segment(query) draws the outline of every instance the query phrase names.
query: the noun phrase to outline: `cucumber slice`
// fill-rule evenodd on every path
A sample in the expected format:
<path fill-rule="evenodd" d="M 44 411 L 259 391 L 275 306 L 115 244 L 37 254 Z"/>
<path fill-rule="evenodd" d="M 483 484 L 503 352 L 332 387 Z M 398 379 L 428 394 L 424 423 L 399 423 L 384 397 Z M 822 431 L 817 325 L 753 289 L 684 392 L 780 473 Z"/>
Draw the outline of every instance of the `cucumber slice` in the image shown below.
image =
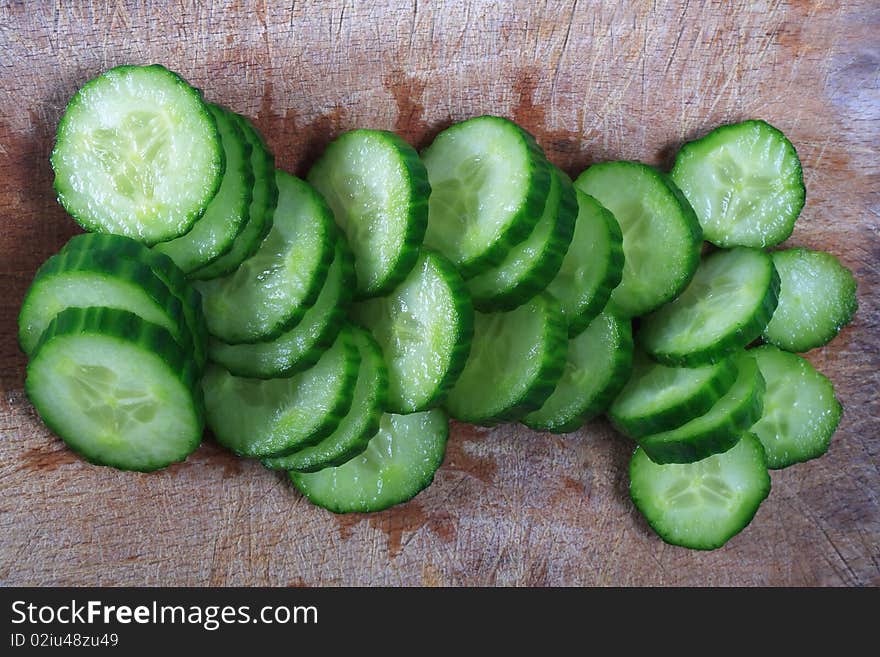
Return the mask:
<path fill-rule="evenodd" d="M 832 254 L 801 248 L 772 252 L 772 258 L 780 279 L 779 303 L 763 334 L 765 340 L 787 351 L 804 352 L 826 344 L 837 335 L 841 328 L 851 321 L 858 307 L 856 295 L 856 282 L 850 270 L 844 267 Z"/>
<path fill-rule="evenodd" d="M 633 502 L 657 534 L 667 543 L 692 549 L 709 550 L 719 548 L 750 523 L 762 501 L 769 495 L 771 483 L 762 446 L 755 436 L 747 433 L 727 452 L 715 455 L 694 463 L 661 465 L 653 462 L 642 449 L 636 449 L 630 464 L 630 492 Z"/>
<path fill-rule="evenodd" d="M 557 299 L 546 293 L 542 293 L 513 311 L 489 314 L 475 313 L 474 335 L 470 355 L 457 382 L 450 392 L 445 404 L 452 417 L 464 421 L 486 425 L 518 420 L 528 413 L 541 407 L 552 393 L 563 373 L 566 364 L 567 330 Z"/>
<path fill-rule="evenodd" d="M 686 289 L 677 299 L 642 320 L 639 339 L 646 352 L 658 361 L 672 365 L 695 366 L 716 362 L 741 349 L 759 337 L 772 316 L 777 305 L 780 281 L 770 256 L 760 250 L 742 247 L 727 251 L 718 251 L 707 257 Z"/>
<path fill-rule="evenodd" d="M 312 503 L 336 513 L 379 511 L 410 500 L 430 484 L 444 457 L 449 427 L 445 413 L 439 409 L 407 415 L 383 414 L 379 432 L 371 439 L 365 452 L 342 465 L 312 473 L 289 472 L 292 482 Z"/>
<path fill-rule="evenodd" d="M 671 176 L 691 204 L 702 226 L 705 239 L 721 247 L 745 246 L 754 247 L 768 247 L 781 243 L 791 235 L 796 220 L 805 202 L 805 192 L 801 164 L 795 149 L 783 133 L 764 121 L 751 120 L 736 124 L 721 126 L 702 138 L 684 145 L 678 154 Z"/>
<path fill-rule="evenodd" d="M 226 168 L 220 187 L 199 221 L 185 234 L 175 239 L 157 244 L 153 248 L 169 257 L 187 274 L 216 260 L 231 249 L 234 241 L 246 224 L 253 191 L 253 174 L 250 163 L 251 147 L 231 113 L 217 105 L 209 104 L 209 109 L 216 120 L 226 160 Z"/>
<path fill-rule="evenodd" d="M 209 342 L 210 358 L 236 376 L 266 379 L 287 377 L 314 365 L 325 351 L 331 346 L 345 322 L 345 315 L 351 299 L 354 277 L 352 258 L 344 237 L 339 236 L 333 261 L 328 271 L 327 278 L 313 306 L 308 309 L 299 323 L 273 340 L 249 344 L 230 345 L 213 338 Z"/>
<path fill-rule="evenodd" d="M 422 154 L 431 187 L 428 221 L 425 244 L 441 252 L 457 266 L 465 278 L 481 273 L 487 268 L 501 263 L 512 246 L 526 238 L 532 231 L 541 216 L 550 189 L 550 169 L 542 151 L 531 135 L 509 120 L 492 116 L 480 116 L 459 123 L 441 132 Z"/>
<path fill-rule="evenodd" d="M 201 296 L 189 283 L 183 273 L 170 258 L 148 248 L 141 242 L 119 235 L 95 233 L 86 233 L 74 236 L 66 243 L 61 252 L 83 250 L 110 254 L 114 257 L 140 260 L 150 268 L 156 276 L 180 302 L 185 323 L 192 337 L 194 357 L 200 369 L 204 368 L 207 358 L 207 331 L 204 316 L 201 310 Z"/>
<path fill-rule="evenodd" d="M 203 101 L 200 92 L 189 85 L 178 75 L 158 65 L 146 66 L 121 66 L 111 69 L 84 85 L 71 99 L 60 122 L 51 159 L 58 199 L 68 213 L 86 230 L 125 235 L 149 244 L 175 238 L 189 231 L 203 213 L 220 186 L 224 170 L 224 156 L 215 120 Z"/>
<path fill-rule="evenodd" d="M 522 422 L 531 429 L 560 433 L 575 431 L 588 421 L 604 411 L 625 384 L 631 372 L 633 356 L 631 321 L 619 319 L 610 313 L 602 313 L 579 335 L 568 341 L 567 358 L 563 375 L 553 392 L 540 408 L 524 417 Z"/>
<path fill-rule="evenodd" d="M 642 354 L 636 358 L 632 376 L 610 408 L 608 415 L 616 429 L 634 439 L 676 428 L 706 413 L 730 390 L 737 378 L 738 369 L 734 358 L 728 358 L 717 363 L 693 368 L 670 367 L 655 362 Z"/>
<path fill-rule="evenodd" d="M 389 371 L 388 411 L 395 413 L 409 413 L 424 410 L 441 402 L 462 371 L 469 353 L 473 331 L 474 313 L 464 283 L 452 264 L 439 254 L 424 249 L 410 274 L 389 296 L 357 304 L 352 311 L 353 316 L 371 331 L 381 346 Z"/>
<path fill-rule="evenodd" d="M 280 170 L 276 170 L 276 182 L 279 192 L 272 228 L 256 253 L 231 274 L 221 278 L 195 283 L 203 298 L 203 307 L 210 335 L 229 344 L 251 343 L 271 340 L 294 327 L 314 303 L 325 281 L 334 251 L 335 230 L 329 208 L 313 188 L 303 181 Z"/>
<path fill-rule="evenodd" d="M 623 238 L 620 227 L 613 214 L 592 197 L 576 189 L 578 212 L 572 242 L 564 258 L 559 272 L 546 289 L 559 299 L 568 326 L 569 336 L 574 337 L 582 333 L 593 320 L 605 307 L 613 291 L 621 282 L 624 265 Z"/>
<path fill-rule="evenodd" d="M 425 234 L 428 218 L 428 198 L 431 190 L 425 168 L 413 147 L 392 132 L 360 129 L 345 133 L 332 142 L 308 174 L 308 180 L 326 199 L 337 222 L 347 237 L 353 250 L 357 282 L 356 293 L 357 298 L 375 297 L 390 292 L 404 279 L 414 265 Z"/>
<path fill-rule="evenodd" d="M 235 238 L 229 251 L 225 253 L 209 264 L 198 269 L 191 274 L 193 279 L 206 280 L 225 275 L 233 271 L 245 260 L 255 253 L 271 228 L 278 195 L 274 172 L 275 168 L 274 157 L 257 131 L 247 119 L 239 115 L 230 113 L 251 148 L 250 162 L 253 175 L 253 183 L 252 196 L 245 225 Z"/>
<path fill-rule="evenodd" d="M 65 309 L 51 321 L 27 367 L 25 388 L 29 398 L 48 427 L 72 449 L 90 462 L 126 470 L 151 471 L 185 459 L 200 444 L 204 423 L 201 393 L 198 387 L 198 369 L 166 330 L 126 311 L 97 307 Z"/>
<path fill-rule="evenodd" d="M 316 445 L 299 450 L 287 456 L 264 459 L 263 464 L 270 468 L 293 470 L 301 472 L 315 472 L 325 468 L 342 465 L 364 451 L 372 437 L 377 433 L 387 397 L 388 387 L 388 372 L 379 346 L 367 331 L 355 327 L 354 337 L 361 359 L 351 407 L 334 432 Z"/>
<path fill-rule="evenodd" d="M 745 431 L 749 430 L 762 415 L 765 382 L 753 356 L 747 352 L 742 352 L 735 357 L 737 372 L 737 379 L 725 395 L 720 398 L 705 414 L 695 418 L 676 428 L 639 438 L 639 444 L 648 456 L 657 463 L 690 463 L 730 449 Z"/>
<path fill-rule="evenodd" d="M 335 343 L 312 368 L 290 378 L 265 380 L 234 377 L 217 365 L 209 365 L 203 379 L 208 425 L 221 445 L 242 456 L 261 458 L 285 455 L 318 442 L 333 432 L 350 408 L 360 362 L 360 357 L 350 327 L 340 332 Z"/>
<path fill-rule="evenodd" d="M 702 236 L 700 226 L 692 209 L 675 185 L 659 171 L 639 162 L 620 161 L 594 164 L 577 178 L 575 186 L 593 197 L 613 214 L 620 226 L 623 235 L 624 267 L 621 281 L 610 297 L 616 311 L 625 317 L 642 315 L 672 300 L 685 288 L 698 266 Z"/>
<path fill-rule="evenodd" d="M 484 312 L 511 310 L 524 303 L 546 288 L 558 273 L 565 255 L 571 243 L 578 211 L 576 193 L 569 178 L 556 167 L 551 166 L 551 186 L 543 213 L 534 229 L 527 239 L 511 248 L 502 263 L 468 280 L 467 285 L 475 307 Z"/>
<path fill-rule="evenodd" d="M 19 343 L 24 354 L 33 355 L 41 335 L 53 318 L 67 307 L 103 306 L 129 311 L 167 330 L 184 350 L 193 349 L 192 337 L 186 324 L 180 301 L 154 273 L 150 267 L 139 260 L 114 256 L 105 252 L 86 250 L 72 250 L 62 252 L 51 257 L 41 266 L 25 296 L 19 315 Z"/>
<path fill-rule="evenodd" d="M 772 345 L 764 345 L 749 352 L 755 357 L 767 387 L 764 399 L 764 413 L 751 429 L 761 441 L 767 454 L 768 466 L 774 470 L 819 457 L 826 452 L 842 415 L 842 408 L 835 396 L 831 381 L 814 369 L 809 362 L 799 356 L 785 352 Z"/>

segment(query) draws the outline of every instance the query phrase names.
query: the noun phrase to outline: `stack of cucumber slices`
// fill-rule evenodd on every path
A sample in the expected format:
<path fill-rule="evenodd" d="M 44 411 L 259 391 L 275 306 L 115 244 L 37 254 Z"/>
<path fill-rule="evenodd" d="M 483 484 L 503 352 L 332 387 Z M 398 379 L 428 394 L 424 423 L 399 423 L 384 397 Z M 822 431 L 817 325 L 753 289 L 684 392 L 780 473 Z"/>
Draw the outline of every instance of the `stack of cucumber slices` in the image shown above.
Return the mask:
<path fill-rule="evenodd" d="M 404 502 L 428 486 L 444 458 L 450 418 L 485 425 L 517 421 L 537 431 L 571 432 L 602 413 L 638 444 L 630 466 L 632 499 L 659 535 L 672 544 L 701 549 L 718 548 L 748 523 L 770 490 L 769 470 L 823 455 L 842 413 L 830 382 L 796 353 L 826 344 L 856 312 L 855 280 L 832 255 L 803 249 L 764 252 L 789 237 L 805 197 L 796 151 L 780 132 L 760 120 L 725 126 L 682 148 L 670 175 L 637 161 L 594 164 L 573 181 L 551 163 L 530 133 L 503 117 L 479 116 L 448 127 L 420 154 L 394 133 L 360 128 L 338 136 L 303 180 L 275 168 L 273 155 L 249 120 L 210 102 L 177 75 L 156 65 L 116 67 L 89 82 L 74 95 L 61 122 L 52 156 L 58 200 L 88 233 L 76 237 L 41 267 L 21 305 L 19 344 L 29 357 L 26 391 L 46 424 L 89 462 L 129 470 L 150 471 L 186 458 L 199 445 L 205 423 L 220 445 L 283 471 L 309 500 L 336 513 L 377 511 Z M 715 245 L 701 258 L 704 237 Z"/>

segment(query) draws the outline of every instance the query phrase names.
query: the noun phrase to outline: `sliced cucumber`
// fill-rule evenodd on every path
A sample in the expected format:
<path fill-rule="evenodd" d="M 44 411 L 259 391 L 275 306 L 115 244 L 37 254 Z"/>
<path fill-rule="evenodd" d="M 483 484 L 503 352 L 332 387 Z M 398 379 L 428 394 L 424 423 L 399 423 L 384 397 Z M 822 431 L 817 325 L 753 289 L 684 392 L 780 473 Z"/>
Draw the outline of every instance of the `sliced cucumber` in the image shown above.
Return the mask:
<path fill-rule="evenodd" d="M 326 199 L 353 249 L 357 282 L 356 296 L 360 298 L 374 297 L 390 292 L 404 279 L 414 265 L 425 234 L 428 218 L 428 198 L 431 190 L 425 168 L 415 150 L 399 136 L 387 131 L 361 129 L 345 133 L 332 142 L 309 173 L 308 180 Z"/>
<path fill-rule="evenodd" d="M 578 209 L 576 193 L 569 178 L 556 167 L 551 166 L 551 187 L 542 215 L 529 237 L 511 248 L 502 263 L 468 280 L 467 286 L 476 308 L 484 312 L 514 309 L 545 289 L 558 273 L 572 240 Z"/>
<path fill-rule="evenodd" d="M 673 299 L 684 289 L 698 267 L 702 236 L 700 226 L 692 209 L 675 185 L 659 171 L 639 162 L 620 161 L 594 164 L 577 178 L 574 185 L 596 199 L 613 214 L 623 233 L 624 266 L 622 280 L 610 297 L 615 311 L 627 317 L 645 314 Z"/>
<path fill-rule="evenodd" d="M 761 441 L 766 452 L 769 468 L 777 469 L 819 457 L 826 452 L 842 415 L 842 408 L 835 396 L 831 381 L 814 369 L 810 363 L 799 356 L 785 352 L 772 345 L 765 345 L 749 352 L 754 356 L 766 383 L 763 414 L 751 429 Z"/>
<path fill-rule="evenodd" d="M 58 200 L 85 230 L 125 235 L 150 244 L 175 238 L 187 232 L 202 215 L 221 184 L 224 170 L 224 156 L 215 120 L 203 101 L 200 92 L 189 85 L 178 75 L 158 65 L 146 66 L 121 66 L 111 69 L 84 85 L 71 99 L 60 122 L 51 158 Z"/>
<path fill-rule="evenodd" d="M 254 254 L 271 228 L 278 195 L 274 172 L 275 168 L 273 154 L 269 151 L 260 135 L 247 119 L 239 115 L 230 113 L 251 148 L 250 163 L 254 181 L 251 200 L 247 215 L 247 222 L 235 238 L 230 249 L 211 263 L 198 269 L 191 274 L 193 279 L 206 280 L 225 275 L 233 271 L 245 260 Z"/>
<path fill-rule="evenodd" d="M 249 344 L 230 345 L 214 338 L 209 341 L 210 358 L 236 376 L 266 379 L 287 377 L 312 366 L 332 344 L 343 325 L 354 287 L 354 275 L 352 259 L 345 238 L 339 235 L 336 245 L 336 251 L 325 282 L 314 305 L 309 308 L 299 323 L 273 340 Z"/>
<path fill-rule="evenodd" d="M 377 433 L 387 398 L 388 386 L 388 372 L 379 346 L 366 329 L 355 328 L 354 337 L 361 359 L 351 407 L 334 432 L 316 445 L 301 449 L 287 456 L 264 459 L 263 464 L 271 468 L 293 470 L 301 472 L 315 472 L 325 468 L 342 465 L 364 451 L 372 437 Z"/>
<path fill-rule="evenodd" d="M 64 309 L 48 325 L 28 365 L 25 387 L 28 396 L 47 426 L 75 451 L 92 463 L 128 470 L 151 471 L 185 459 L 200 444 L 204 423 L 201 392 L 198 388 L 198 368 L 166 330 L 126 311 L 97 307 Z"/>
<path fill-rule="evenodd" d="M 764 121 L 751 120 L 736 124 L 721 126 L 699 140 L 684 145 L 678 154 L 671 176 L 691 204 L 702 226 L 705 239 L 721 247 L 745 246 L 754 247 L 768 247 L 781 243 L 791 235 L 796 220 L 805 202 L 805 190 L 800 162 L 794 147 L 781 132 Z"/>
<path fill-rule="evenodd" d="M 641 353 L 636 359 L 632 375 L 628 382 L 609 409 L 609 417 L 616 428 L 629 437 L 636 439 L 678 427 L 708 412 L 720 398 L 728 392 L 736 380 L 738 372 L 735 359 L 728 358 L 713 364 L 692 368 L 669 367 L 655 362 Z"/>
<path fill-rule="evenodd" d="M 221 278 L 195 283 L 203 298 L 203 308 L 210 334 L 229 344 L 250 343 L 272 340 L 297 324 L 315 301 L 324 283 L 334 251 L 335 230 L 329 208 L 313 188 L 304 181 L 276 169 L 276 182 L 279 192 L 272 228 L 256 253 L 231 274 Z"/>
<path fill-rule="evenodd" d="M 240 455 L 260 458 L 285 455 L 318 442 L 333 432 L 350 408 L 360 362 L 360 357 L 350 327 L 341 331 L 335 343 L 312 368 L 290 378 L 265 380 L 234 377 L 217 365 L 209 365 L 203 379 L 208 425 L 221 445 Z"/>
<path fill-rule="evenodd" d="M 495 424 L 501 422 L 518 420 L 528 413 L 541 407 L 552 393 L 563 373 L 566 363 L 567 329 L 557 300 L 547 293 L 542 293 L 513 311 L 492 314 L 476 313 L 472 348 L 466 364 L 457 382 L 450 392 L 445 405 L 453 418 L 478 424 Z"/>
<path fill-rule="evenodd" d="M 455 264 L 466 279 L 502 262 L 511 247 L 524 239 L 532 232 L 542 213 L 550 189 L 550 169 L 542 151 L 531 135 L 509 120 L 492 116 L 481 116 L 458 123 L 440 133 L 422 155 L 431 186 L 428 223 L 424 244 L 441 252 Z"/>
<path fill-rule="evenodd" d="M 565 433 L 577 430 L 586 422 L 604 411 L 625 384 L 631 372 L 633 353 L 631 321 L 619 319 L 610 313 L 602 313 L 579 335 L 569 340 L 565 368 L 562 376 L 553 392 L 540 408 L 524 417 L 522 423 L 535 430 Z"/>
<path fill-rule="evenodd" d="M 771 484 L 764 453 L 761 444 L 755 436 L 747 433 L 730 450 L 693 463 L 660 465 L 652 461 L 642 449 L 636 449 L 630 464 L 630 492 L 633 502 L 657 534 L 667 543 L 693 549 L 708 550 L 719 548 L 750 523 L 762 501 L 769 495 Z"/>
<path fill-rule="evenodd" d="M 737 379 L 725 395 L 720 398 L 705 414 L 695 418 L 676 428 L 639 438 L 638 443 L 649 457 L 657 463 L 690 463 L 730 449 L 745 431 L 749 430 L 762 415 L 765 382 L 753 356 L 746 351 L 736 355 Z"/>
<path fill-rule="evenodd" d="M 562 262 L 560 271 L 548 286 L 547 290 L 559 299 L 568 327 L 570 338 L 579 335 L 605 307 L 614 289 L 620 284 L 624 267 L 623 238 L 620 227 L 613 214 L 592 197 L 576 189 L 578 212 L 572 242 Z"/>
<path fill-rule="evenodd" d="M 462 371 L 469 353 L 473 331 L 473 309 L 463 281 L 451 263 L 439 254 L 424 249 L 410 274 L 389 296 L 357 304 L 352 310 L 353 316 L 371 331 L 381 346 L 389 371 L 388 411 L 396 413 L 409 413 L 424 410 L 441 402 Z"/>
<path fill-rule="evenodd" d="M 851 271 L 842 265 L 832 254 L 800 248 L 772 252 L 772 258 L 780 279 L 779 304 L 764 331 L 765 340 L 785 350 L 795 352 L 805 352 L 828 343 L 846 325 L 851 321 L 858 307 L 856 295 L 856 282 Z"/>
<path fill-rule="evenodd" d="M 666 364 L 688 366 L 696 366 L 716 362 L 740 350 L 760 336 L 772 316 L 777 305 L 780 282 L 771 258 L 761 250 L 739 247 L 732 250 L 715 252 L 704 260 L 690 284 L 677 299 L 642 320 L 639 342 L 652 357 Z"/>
<path fill-rule="evenodd" d="M 363 512 L 375 512 L 410 500 L 430 484 L 444 457 L 449 427 L 446 415 L 440 408 L 429 411 L 406 415 L 383 414 L 379 431 L 370 441 L 366 450 L 343 465 L 311 473 L 290 472 L 291 481 L 312 503 L 336 513 Z"/>

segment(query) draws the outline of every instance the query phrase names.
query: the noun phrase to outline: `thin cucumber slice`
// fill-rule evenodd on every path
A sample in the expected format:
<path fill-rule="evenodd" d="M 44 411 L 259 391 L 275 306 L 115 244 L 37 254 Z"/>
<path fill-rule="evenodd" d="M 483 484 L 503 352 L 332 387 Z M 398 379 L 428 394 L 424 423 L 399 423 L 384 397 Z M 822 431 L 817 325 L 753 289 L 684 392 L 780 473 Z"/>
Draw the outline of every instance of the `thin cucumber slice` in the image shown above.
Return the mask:
<path fill-rule="evenodd" d="M 192 350 L 192 336 L 186 323 L 180 301 L 143 261 L 131 258 L 120 258 L 104 252 L 88 250 L 72 250 L 62 252 L 51 257 L 41 266 L 25 296 L 19 315 L 19 343 L 24 354 L 33 355 L 41 335 L 54 317 L 63 310 L 70 307 L 102 306 L 129 311 L 167 330 L 183 349 Z"/>
<path fill-rule="evenodd" d="M 705 414 L 695 418 L 676 428 L 639 438 L 639 444 L 648 456 L 657 463 L 690 463 L 730 449 L 745 431 L 749 430 L 762 415 L 765 382 L 753 356 L 748 352 L 742 352 L 736 356 L 737 379 L 725 395 L 720 398 Z"/>
<path fill-rule="evenodd" d="M 565 369 L 567 345 L 567 328 L 557 300 L 547 293 L 542 293 L 513 311 L 489 314 L 475 313 L 474 335 L 470 354 L 464 369 L 444 404 L 452 417 L 463 421 L 488 425 L 518 420 L 528 413 L 541 407 L 554 390 Z"/>
<path fill-rule="evenodd" d="M 318 442 L 333 432 L 350 408 L 360 362 L 360 356 L 350 328 L 344 328 L 335 343 L 312 368 L 290 378 L 265 380 L 234 377 L 217 365 L 209 365 L 203 379 L 208 425 L 221 445 L 242 456 L 261 458 L 285 455 Z"/>
<path fill-rule="evenodd" d="M 622 280 L 610 296 L 616 312 L 628 317 L 645 314 L 674 299 L 686 286 L 698 266 L 702 236 L 700 226 L 692 209 L 675 185 L 662 173 L 640 162 L 619 161 L 594 164 L 577 178 L 575 186 L 593 197 L 613 214 L 623 233 L 624 266 Z"/>
<path fill-rule="evenodd" d="M 684 145 L 678 154 L 671 176 L 692 206 L 702 226 L 706 240 L 725 248 L 736 246 L 767 247 L 781 243 L 791 235 L 796 220 L 805 202 L 805 192 L 801 164 L 795 149 L 782 132 L 762 120 L 750 120 L 737 124 L 721 126 L 702 138 Z"/>
<path fill-rule="evenodd" d="M 743 348 L 761 335 L 777 305 L 780 281 L 770 256 L 762 251 L 745 247 L 739 247 L 732 250 L 715 252 L 704 260 L 690 284 L 677 299 L 642 320 L 639 339 L 646 352 L 658 361 L 668 364 L 694 367 L 719 361 Z"/>
<path fill-rule="evenodd" d="M 445 455 L 449 426 L 446 415 L 440 408 L 429 411 L 406 415 L 383 414 L 378 433 L 370 440 L 366 451 L 340 466 L 329 468 L 313 473 L 290 472 L 290 477 L 296 488 L 314 504 L 336 513 L 379 511 L 410 500 L 430 484 Z"/>
<path fill-rule="evenodd" d="M 270 468 L 293 470 L 301 472 L 314 472 L 330 467 L 340 466 L 360 454 L 366 449 L 371 438 L 377 433 L 386 402 L 388 389 L 388 372 L 379 346 L 366 329 L 355 328 L 354 337 L 361 359 L 351 407 L 334 432 L 316 445 L 299 450 L 287 456 L 264 459 L 263 464 Z"/>
<path fill-rule="evenodd" d="M 211 360 L 219 364 L 235 376 L 266 379 L 287 377 L 312 366 L 332 344 L 343 326 L 353 291 L 354 274 L 352 259 L 345 237 L 339 236 L 333 261 L 328 271 L 327 278 L 314 305 L 307 310 L 301 321 L 292 328 L 270 341 L 247 344 L 230 345 L 214 338 L 209 340 L 209 351 Z"/>
<path fill-rule="evenodd" d="M 151 471 L 185 459 L 200 444 L 204 423 L 201 392 L 198 387 L 199 370 L 166 330 L 126 311 L 98 307 L 65 309 L 51 321 L 27 367 L 25 391 L 46 425 L 72 449 L 90 462 L 126 470 Z"/>
<path fill-rule="evenodd" d="M 253 175 L 253 185 L 252 196 L 247 215 L 247 222 L 235 238 L 229 251 L 225 253 L 211 263 L 192 272 L 191 277 L 200 280 L 206 280 L 225 275 L 233 271 L 245 260 L 255 253 L 271 228 L 278 195 L 274 172 L 275 168 L 274 156 L 266 146 L 261 136 L 247 119 L 239 115 L 230 113 L 251 147 L 250 163 Z"/>
<path fill-rule="evenodd" d="M 55 188 L 59 201 L 85 230 L 125 235 L 150 244 L 175 238 L 187 232 L 202 215 L 221 184 L 225 162 L 215 120 L 203 101 L 200 92 L 189 85 L 178 75 L 158 65 L 146 66 L 121 66 L 111 69 L 84 85 L 71 99 L 60 122 L 51 161 L 55 174 Z"/>
<path fill-rule="evenodd" d="M 751 429 L 761 441 L 767 454 L 768 468 L 777 469 L 819 457 L 826 452 L 842 415 L 842 407 L 836 398 L 831 381 L 814 369 L 808 361 L 799 356 L 785 352 L 772 345 L 764 345 L 749 352 L 754 356 L 766 383 L 763 414 Z"/>
<path fill-rule="evenodd" d="M 851 271 L 842 265 L 833 254 L 801 248 L 796 248 L 770 253 L 780 279 L 779 303 L 763 334 L 765 340 L 787 351 L 804 352 L 826 344 L 837 335 L 841 328 L 849 323 L 857 310 L 856 283 Z"/>
<path fill-rule="evenodd" d="M 529 237 L 511 248 L 502 263 L 468 280 L 467 286 L 476 308 L 484 312 L 514 309 L 545 289 L 558 273 L 573 236 L 578 209 L 576 193 L 569 178 L 556 167 L 551 166 L 551 187 L 542 215 Z"/>
<path fill-rule="evenodd" d="M 170 258 L 148 248 L 141 242 L 119 235 L 95 233 L 85 233 L 73 237 L 66 243 L 61 252 L 84 250 L 106 253 L 119 258 L 129 258 L 143 261 L 180 301 L 184 318 L 192 338 L 195 359 L 199 368 L 203 368 L 207 359 L 207 332 L 204 316 L 201 310 L 201 296 L 187 280 L 183 273 Z"/>
<path fill-rule="evenodd" d="M 203 307 L 210 335 L 229 344 L 251 343 L 271 340 L 294 327 L 314 303 L 325 281 L 334 251 L 335 230 L 329 208 L 313 188 L 303 181 L 280 170 L 276 170 L 276 182 L 279 192 L 272 228 L 256 253 L 231 274 L 221 278 L 195 283 L 203 298 Z"/>
<path fill-rule="evenodd" d="M 676 428 L 706 413 L 730 390 L 737 378 L 738 373 L 735 358 L 728 358 L 713 364 L 692 368 L 669 367 L 653 361 L 642 353 L 636 357 L 632 376 L 609 409 L 608 415 L 614 427 L 631 438 L 635 439 Z"/>
<path fill-rule="evenodd" d="M 409 276 L 388 296 L 357 304 L 352 311 L 353 316 L 371 331 L 381 346 L 389 371 L 388 411 L 395 413 L 409 413 L 424 410 L 441 402 L 457 379 L 465 365 L 473 336 L 474 312 L 462 279 L 451 263 L 439 254 L 424 249 Z"/>
<path fill-rule="evenodd" d="M 693 549 L 710 550 L 719 548 L 750 523 L 761 503 L 769 495 L 771 484 L 763 448 L 755 436 L 747 433 L 727 452 L 715 455 L 694 463 L 661 465 L 652 461 L 642 449 L 636 449 L 630 464 L 630 492 L 633 502 L 657 534 L 667 543 Z"/>
<path fill-rule="evenodd" d="M 512 246 L 526 238 L 532 231 L 541 216 L 550 189 L 550 169 L 542 151 L 531 135 L 509 120 L 493 116 L 481 116 L 458 123 L 440 133 L 422 155 L 431 186 L 428 223 L 424 244 L 441 252 L 457 266 L 465 278 L 479 274 L 487 268 L 501 263 Z"/>
<path fill-rule="evenodd" d="M 253 174 L 250 161 L 251 147 L 231 113 L 217 105 L 209 104 L 209 108 L 217 123 L 226 160 L 226 168 L 220 187 L 199 221 L 184 235 L 170 241 L 160 243 L 152 247 L 171 258 L 187 275 L 216 260 L 231 249 L 234 241 L 246 224 L 253 191 Z"/>
<path fill-rule="evenodd" d="M 592 197 L 576 189 L 578 212 L 572 242 L 562 262 L 560 271 L 548 286 L 547 290 L 559 299 L 568 327 L 570 338 L 579 335 L 605 307 L 613 291 L 621 282 L 624 266 L 623 238 L 620 227 L 613 214 Z"/>
<path fill-rule="evenodd" d="M 522 421 L 527 426 L 535 430 L 562 433 L 574 431 L 604 411 L 626 383 L 632 369 L 633 349 L 631 321 L 620 319 L 609 313 L 602 313 L 579 335 L 569 340 L 565 368 L 562 376 L 553 392 L 539 409 L 525 416 Z"/>
<path fill-rule="evenodd" d="M 414 148 L 392 132 L 361 129 L 345 133 L 332 142 L 308 174 L 308 180 L 326 199 L 337 222 L 347 237 L 353 250 L 357 282 L 356 297 L 363 298 L 378 296 L 390 292 L 404 279 L 414 265 L 425 234 L 428 218 L 428 198 L 431 190 L 425 168 Z"/>

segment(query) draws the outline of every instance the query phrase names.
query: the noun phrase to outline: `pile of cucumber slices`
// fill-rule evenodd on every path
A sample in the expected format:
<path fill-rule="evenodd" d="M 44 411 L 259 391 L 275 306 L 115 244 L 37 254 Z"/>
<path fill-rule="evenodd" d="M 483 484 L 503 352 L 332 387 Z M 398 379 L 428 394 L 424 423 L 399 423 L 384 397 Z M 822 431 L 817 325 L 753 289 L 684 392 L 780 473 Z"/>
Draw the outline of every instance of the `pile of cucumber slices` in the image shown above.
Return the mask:
<path fill-rule="evenodd" d="M 58 201 L 88 233 L 76 236 L 40 268 L 24 300 L 19 321 L 21 347 L 28 357 L 26 392 L 46 424 L 87 461 L 126 470 L 151 471 L 184 459 L 199 445 L 205 426 L 229 451 L 289 472 L 293 484 L 312 502 L 338 513 L 376 511 L 406 501 L 428 486 L 443 461 L 451 418 L 482 425 L 518 421 L 537 431 L 571 432 L 602 413 L 637 445 L 630 466 L 632 500 L 664 541 L 692 548 L 716 549 L 747 525 L 770 490 L 769 471 L 823 455 L 842 413 L 830 382 L 797 353 L 824 345 L 851 319 L 856 309 L 855 280 L 833 255 L 804 249 L 765 251 L 789 238 L 805 200 L 800 161 L 784 134 L 760 120 L 724 126 L 681 148 L 671 174 L 631 161 L 596 163 L 573 180 L 549 162 L 532 136 L 507 119 L 481 115 L 446 128 L 421 154 L 395 134 L 378 130 L 348 131 L 333 141 L 303 180 L 275 168 L 273 155 L 249 120 L 211 102 L 174 73 L 155 65 L 114 67 L 86 84 L 73 96 L 61 121 L 52 157 Z"/>

